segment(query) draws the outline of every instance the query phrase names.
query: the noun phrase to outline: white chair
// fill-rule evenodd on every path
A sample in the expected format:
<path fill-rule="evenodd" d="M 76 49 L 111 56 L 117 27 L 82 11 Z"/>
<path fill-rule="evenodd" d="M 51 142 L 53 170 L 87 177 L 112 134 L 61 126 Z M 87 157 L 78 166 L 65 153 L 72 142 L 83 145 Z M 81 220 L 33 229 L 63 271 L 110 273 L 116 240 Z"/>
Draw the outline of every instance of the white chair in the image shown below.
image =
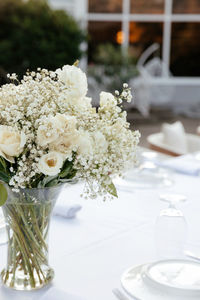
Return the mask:
<path fill-rule="evenodd" d="M 169 85 L 163 85 L 156 82 L 156 80 L 161 78 L 171 76 L 171 74 L 166 65 L 159 57 L 155 57 L 148 61 L 149 57 L 157 50 L 159 49 L 159 44 L 155 43 L 145 50 L 138 61 L 137 68 L 139 72 L 139 76 L 131 80 L 130 80 L 129 84 L 133 89 L 135 95 L 134 100 L 134 105 L 140 112 L 143 116 L 148 117 L 151 106 L 161 106 L 171 102 L 173 95 L 174 91 L 174 87 Z"/>

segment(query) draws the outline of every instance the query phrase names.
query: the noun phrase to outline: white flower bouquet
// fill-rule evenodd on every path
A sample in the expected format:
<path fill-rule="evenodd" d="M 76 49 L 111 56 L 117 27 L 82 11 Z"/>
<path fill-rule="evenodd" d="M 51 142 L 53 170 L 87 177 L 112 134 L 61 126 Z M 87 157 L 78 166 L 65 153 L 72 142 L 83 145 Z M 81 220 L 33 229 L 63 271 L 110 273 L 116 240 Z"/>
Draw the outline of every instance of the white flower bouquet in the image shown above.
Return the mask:
<path fill-rule="evenodd" d="M 99 195 L 106 197 L 108 195 L 117 196 L 116 190 L 111 178 L 116 174 L 121 174 L 131 162 L 135 162 L 135 152 L 139 139 L 139 132 L 129 130 L 129 124 L 126 120 L 126 112 L 121 108 L 124 100 L 131 101 L 131 94 L 127 84 L 124 84 L 122 92 L 115 91 L 115 95 L 104 92 L 100 93 L 100 107 L 97 109 L 91 106 L 91 99 L 87 97 L 87 77 L 76 65 L 71 66 L 67 65 L 55 72 L 44 69 L 33 72 L 28 72 L 20 83 L 14 73 L 9 77 L 13 82 L 0 87 L 0 180 L 4 183 L 0 183 L 0 205 L 4 204 L 3 209 L 7 224 L 9 243 L 7 268 L 3 270 L 1 275 L 4 284 L 15 289 L 27 290 L 39 288 L 50 282 L 53 277 L 53 271 L 48 265 L 47 253 L 48 249 L 46 241 L 51 213 L 62 184 L 78 179 L 86 181 L 85 194 L 93 198 Z"/>
<path fill-rule="evenodd" d="M 93 197 L 98 194 L 105 195 L 109 193 L 116 197 L 116 191 L 110 178 L 116 174 L 120 174 L 129 163 L 135 160 L 135 150 L 139 140 L 139 132 L 129 130 L 129 124 L 126 120 L 126 112 L 121 109 L 122 100 L 132 101 L 130 90 L 125 83 L 121 95 L 117 90 L 114 97 L 111 93 L 101 92 L 100 97 L 100 107 L 97 111 L 91 104 L 91 98 L 87 98 L 87 76 L 77 67 L 67 65 L 53 72 L 45 69 L 27 73 L 23 80 L 16 85 L 17 78 L 15 74 L 9 76 L 15 83 L 3 85 L 0 91 L 0 179 L 9 185 L 15 191 L 26 188 L 47 187 L 54 186 L 74 177 L 85 180 L 87 185 L 87 192 Z"/>

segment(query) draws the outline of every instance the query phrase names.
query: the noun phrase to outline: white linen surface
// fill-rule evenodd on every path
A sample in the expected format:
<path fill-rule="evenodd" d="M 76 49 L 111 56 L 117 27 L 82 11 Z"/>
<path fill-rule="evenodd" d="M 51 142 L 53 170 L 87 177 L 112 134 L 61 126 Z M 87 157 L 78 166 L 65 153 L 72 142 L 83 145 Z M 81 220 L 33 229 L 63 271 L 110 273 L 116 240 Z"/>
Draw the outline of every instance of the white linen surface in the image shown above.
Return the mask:
<path fill-rule="evenodd" d="M 53 287 L 51 287 L 41 298 L 41 300 L 82 300 L 84 299 L 70 294 L 68 294 L 65 292 L 61 290 L 57 289 Z"/>
<path fill-rule="evenodd" d="M 85 300 L 117 300 L 112 293 L 112 289 L 120 286 L 120 278 L 124 270 L 134 265 L 150 262 L 156 259 L 154 243 L 154 226 L 156 218 L 159 214 L 160 210 L 167 207 L 167 203 L 159 201 L 159 194 L 165 192 L 174 192 L 184 194 L 188 197 L 188 201 L 180 206 L 181 210 L 183 211 L 189 225 L 189 232 L 187 245 L 187 249 L 193 249 L 200 252 L 200 220 L 199 215 L 200 207 L 199 178 L 197 177 L 175 174 L 175 178 L 176 184 L 168 188 L 162 189 L 134 190 L 133 194 L 119 191 L 119 198 L 112 201 L 103 202 L 101 199 L 93 200 L 84 200 L 79 198 L 79 194 L 81 190 L 81 184 L 65 189 L 61 195 L 61 199 L 67 197 L 75 202 L 82 204 L 82 209 L 75 219 L 53 218 L 50 233 L 50 263 L 55 270 L 56 275 L 54 282 L 54 287 L 59 290 L 64 290 L 67 294 L 77 295 Z M 13 298 L 16 300 L 37 300 L 41 300 L 44 293 L 44 289 L 34 292 L 27 293 L 11 291 L 4 288 L 0 288 L 0 300 L 9 300 Z M 0 246 L 0 269 L 2 269 L 6 259 L 5 246 Z M 54 300 L 60 300 L 58 297 Z"/>
<path fill-rule="evenodd" d="M 26 300 L 39 300 L 37 299 L 44 300 L 86 300 L 81 297 L 66 292 L 51 285 L 48 287 L 44 288 L 40 290 L 37 290 L 33 292 L 23 291 L 23 292 L 12 290 L 6 289 L 8 288 L 1 287 L 1 291 L 0 296 L 1 294 L 1 300 L 3 299 Z"/>
<path fill-rule="evenodd" d="M 188 155 L 185 155 L 170 159 L 161 161 L 162 162 L 156 162 L 158 165 L 169 168 L 177 172 L 178 172 L 189 175 L 199 176 L 200 174 L 200 159 L 198 159 L 196 157 L 194 153 L 194 155 L 190 154 L 186 154 Z M 200 158 L 200 154 L 199 157 Z"/>

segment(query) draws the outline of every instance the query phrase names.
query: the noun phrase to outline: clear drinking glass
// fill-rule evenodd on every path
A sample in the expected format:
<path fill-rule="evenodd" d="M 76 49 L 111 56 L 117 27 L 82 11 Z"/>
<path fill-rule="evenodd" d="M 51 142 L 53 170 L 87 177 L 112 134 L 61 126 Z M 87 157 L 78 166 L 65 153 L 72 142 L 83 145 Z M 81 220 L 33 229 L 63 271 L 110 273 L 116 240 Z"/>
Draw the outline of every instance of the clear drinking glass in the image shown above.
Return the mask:
<path fill-rule="evenodd" d="M 131 169 L 124 174 L 124 179 L 118 178 L 115 181 L 116 186 L 122 189 L 127 189 L 129 190 L 134 189 L 147 188 L 167 187 L 172 185 L 173 181 L 172 176 L 173 178 L 172 172 L 169 171 L 163 168 L 158 166 L 155 162 L 156 159 L 158 159 L 158 155 L 156 152 L 150 151 L 142 151 L 139 155 L 139 159 L 140 163 L 139 163 L 138 167 Z"/>
<path fill-rule="evenodd" d="M 157 254 L 158 258 L 161 259 L 179 258 L 183 257 L 184 251 L 184 246 L 186 241 L 187 235 L 187 223 L 182 211 L 176 208 L 176 204 L 181 203 L 186 201 L 186 197 L 184 195 L 174 194 L 164 194 L 160 196 L 160 200 L 168 203 L 169 204 L 168 208 L 161 211 L 156 221 L 155 234 L 155 238 Z"/>

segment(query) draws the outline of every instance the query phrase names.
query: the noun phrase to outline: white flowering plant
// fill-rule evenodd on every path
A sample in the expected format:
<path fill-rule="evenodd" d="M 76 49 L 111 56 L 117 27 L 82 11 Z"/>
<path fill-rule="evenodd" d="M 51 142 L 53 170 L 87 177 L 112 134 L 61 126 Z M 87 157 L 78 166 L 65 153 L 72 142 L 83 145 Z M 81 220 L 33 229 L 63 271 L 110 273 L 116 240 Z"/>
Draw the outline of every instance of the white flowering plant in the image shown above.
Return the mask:
<path fill-rule="evenodd" d="M 114 95 L 101 91 L 99 108 L 92 107 L 91 98 L 87 97 L 87 80 L 86 76 L 77 65 L 67 65 L 55 71 L 50 71 L 38 68 L 37 72 L 27 72 L 20 82 L 15 74 L 7 75 L 11 80 L 10 84 L 3 85 L 0 89 L 0 180 L 6 183 L 17 193 L 18 189 L 52 187 L 73 178 L 84 179 L 86 183 L 85 193 L 93 197 L 99 194 L 105 196 L 109 194 L 117 196 L 116 190 L 112 182 L 114 174 L 121 174 L 130 162 L 134 163 L 137 145 L 139 140 L 139 132 L 130 130 L 126 118 L 127 114 L 122 108 L 122 101 L 131 101 L 131 93 L 128 85 L 124 83 L 122 92 L 116 91 Z"/>

